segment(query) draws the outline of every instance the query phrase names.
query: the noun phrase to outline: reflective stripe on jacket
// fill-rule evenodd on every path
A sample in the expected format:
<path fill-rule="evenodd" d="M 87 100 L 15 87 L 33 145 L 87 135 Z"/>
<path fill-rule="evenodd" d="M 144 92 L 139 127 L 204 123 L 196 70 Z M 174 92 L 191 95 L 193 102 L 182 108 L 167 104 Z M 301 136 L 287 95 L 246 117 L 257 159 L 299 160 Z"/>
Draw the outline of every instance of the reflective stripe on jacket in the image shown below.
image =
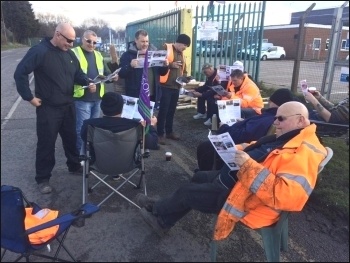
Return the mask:
<path fill-rule="evenodd" d="M 81 47 L 80 46 L 71 49 L 79 60 L 82 71 L 86 74 L 87 73 L 88 65 L 87 61 Z M 97 68 L 100 75 L 104 75 L 104 69 L 103 58 L 100 52 L 96 51 L 94 51 L 96 63 Z M 83 96 L 84 94 L 85 89 L 81 88 L 83 87 L 79 85 L 74 85 L 74 93 L 73 97 L 77 97 L 78 98 Z M 100 95 L 101 99 L 104 94 L 105 90 L 105 86 L 104 83 L 100 83 Z"/>
<path fill-rule="evenodd" d="M 230 79 L 227 85 L 227 91 L 231 92 L 232 94 L 231 98 L 229 99 L 240 99 L 241 103 L 241 108 L 252 108 L 254 109 L 256 113 L 261 114 L 261 110 L 264 106 L 262 97 L 259 89 L 253 81 L 249 78 L 247 74 L 244 74 L 244 79 L 241 86 L 239 91 L 235 92 L 235 90 L 233 84 Z M 228 100 L 228 98 L 223 97 L 222 99 L 224 100 Z"/>
<path fill-rule="evenodd" d="M 171 44 L 165 43 L 164 46 L 166 47 L 167 53 L 167 59 L 169 63 L 169 66 L 174 60 L 174 55 L 173 44 Z M 164 76 L 160 76 L 160 83 L 166 83 L 169 77 L 170 69 L 168 69 L 168 71 Z M 181 75 L 183 75 L 183 73 L 185 66 L 185 60 L 182 55 L 182 61 L 184 66 L 181 69 Z"/>
<path fill-rule="evenodd" d="M 311 124 L 284 145 L 283 148 L 273 150 L 262 163 L 258 163 L 252 159 L 247 160 L 240 168 L 237 174 L 239 181 L 235 184 L 218 216 L 214 233 L 214 240 L 220 240 L 226 238 L 234 228 L 236 222 L 240 221 L 244 224 L 253 229 L 259 228 L 273 224 L 278 220 L 280 211 L 301 211 L 308 199 L 315 186 L 318 172 L 318 167 L 321 162 L 327 155 L 327 151 L 318 139 L 315 133 L 317 125 Z"/>

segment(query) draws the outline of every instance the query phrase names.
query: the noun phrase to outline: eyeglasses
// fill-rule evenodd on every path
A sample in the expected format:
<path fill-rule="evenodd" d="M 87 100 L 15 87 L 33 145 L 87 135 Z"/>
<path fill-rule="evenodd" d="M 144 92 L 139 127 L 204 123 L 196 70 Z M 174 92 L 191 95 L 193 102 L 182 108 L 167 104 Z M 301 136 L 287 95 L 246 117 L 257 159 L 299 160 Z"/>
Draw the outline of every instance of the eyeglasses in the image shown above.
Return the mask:
<path fill-rule="evenodd" d="M 69 43 L 70 44 L 74 42 L 75 40 L 70 39 L 63 35 L 61 32 L 57 31 L 58 33 L 66 39 L 67 43 Z"/>
<path fill-rule="evenodd" d="M 300 115 L 299 116 L 302 114 L 293 114 L 295 115 L 283 116 L 276 116 L 274 117 L 274 121 L 279 120 L 277 121 L 281 122 L 285 121 L 288 117 Z"/>
<path fill-rule="evenodd" d="M 96 45 L 98 43 L 95 41 L 93 41 L 89 39 L 86 39 L 84 36 L 85 41 L 90 44 Z"/>

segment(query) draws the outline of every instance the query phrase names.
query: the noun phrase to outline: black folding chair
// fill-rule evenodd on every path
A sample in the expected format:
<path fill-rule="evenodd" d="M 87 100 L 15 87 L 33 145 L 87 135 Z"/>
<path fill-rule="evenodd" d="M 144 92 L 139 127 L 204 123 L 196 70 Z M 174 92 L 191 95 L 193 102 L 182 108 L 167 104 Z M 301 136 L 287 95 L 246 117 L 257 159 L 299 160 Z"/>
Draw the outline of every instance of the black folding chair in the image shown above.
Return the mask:
<path fill-rule="evenodd" d="M 83 204 L 87 198 L 87 193 L 91 193 L 98 185 L 102 184 L 109 188 L 110 192 L 98 205 L 99 207 L 110 198 L 113 194 L 117 194 L 132 204 L 139 208 L 141 208 L 120 191 L 125 184 L 130 184 L 136 189 L 140 189 L 143 184 L 144 193 L 147 195 L 146 182 L 144 166 L 144 159 L 147 155 L 144 151 L 143 127 L 139 125 L 137 127 L 120 132 L 114 133 L 110 131 L 91 126 L 88 127 L 88 132 L 86 150 L 83 166 Z M 113 186 L 107 179 L 114 175 L 120 175 L 122 180 L 114 182 L 117 186 Z M 90 187 L 89 185 L 89 176 L 91 175 L 99 181 Z M 132 179 L 139 173 L 138 182 L 133 182 Z"/>
<path fill-rule="evenodd" d="M 349 144 L 349 125 L 343 124 L 338 124 L 323 122 L 325 121 L 309 120 L 317 126 L 316 131 L 317 136 L 321 139 L 326 137 L 339 138 L 339 139 L 344 138 L 348 146 Z"/>
<path fill-rule="evenodd" d="M 30 256 L 35 256 L 55 261 L 70 262 L 66 259 L 58 258 L 59 251 L 63 248 L 69 256 L 72 261 L 76 263 L 76 260 L 64 244 L 64 241 L 67 236 L 69 230 L 72 225 L 83 226 L 85 218 L 89 217 L 93 214 L 99 211 L 99 207 L 92 204 L 85 203 L 78 209 L 74 211 L 57 217 L 57 218 L 36 226 L 30 228 L 26 230 L 25 227 L 26 207 L 32 207 L 33 209 L 32 214 L 35 214 L 41 210 L 40 206 L 33 202 L 29 202 L 20 189 L 14 186 L 2 185 L 1 188 L 1 246 L 4 250 L 1 256 L 2 263 L 6 252 L 9 251 L 21 255 L 14 261 L 16 262 L 24 258 L 25 258 L 28 263 L 30 260 Z M 29 235 L 45 229 L 46 229 L 58 225 L 58 230 L 50 239 L 40 244 L 33 244 L 30 240 Z M 37 251 L 41 250 L 55 241 L 59 242 L 54 257 Z"/>

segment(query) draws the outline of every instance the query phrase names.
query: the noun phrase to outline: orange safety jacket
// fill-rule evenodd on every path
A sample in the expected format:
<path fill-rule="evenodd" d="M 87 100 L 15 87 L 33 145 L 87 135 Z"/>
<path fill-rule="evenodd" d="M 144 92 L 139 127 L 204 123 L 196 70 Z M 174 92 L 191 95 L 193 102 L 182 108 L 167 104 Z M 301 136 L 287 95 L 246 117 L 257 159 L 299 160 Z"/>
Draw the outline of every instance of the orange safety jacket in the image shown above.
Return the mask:
<path fill-rule="evenodd" d="M 252 159 L 247 160 L 240 168 L 237 174 L 238 181 L 233 188 L 230 193 L 218 216 L 214 233 L 214 240 L 221 240 L 226 238 L 234 228 L 236 222 L 240 221 L 244 224 L 253 229 L 269 226 L 278 221 L 279 217 L 280 211 L 301 211 L 308 199 L 315 186 L 318 173 L 318 167 L 321 162 L 327 155 L 327 151 L 315 134 L 316 128 L 316 124 L 311 124 L 305 128 L 297 135 L 289 141 L 280 149 L 273 150 L 261 164 Z"/>
<path fill-rule="evenodd" d="M 261 114 L 261 110 L 264 106 L 262 97 L 259 89 L 253 81 L 249 78 L 247 74 L 244 74 L 244 79 L 241 86 L 240 90 L 237 92 L 235 92 L 234 86 L 230 79 L 227 85 L 227 91 L 232 93 L 230 94 L 232 94 L 231 98 L 222 97 L 222 100 L 235 99 L 240 99 L 241 103 L 241 108 L 252 108 L 254 109 L 256 113 Z"/>
<path fill-rule="evenodd" d="M 174 61 L 174 57 L 173 44 L 164 43 L 164 47 L 166 47 L 167 53 L 167 59 L 169 63 L 169 65 Z M 166 83 L 168 79 L 170 71 L 170 69 L 168 69 L 168 71 L 164 76 L 160 76 L 160 83 Z M 182 53 L 182 61 L 184 66 L 181 69 L 181 75 L 183 75 L 183 72 L 186 65 L 185 64 L 185 60 Z"/>

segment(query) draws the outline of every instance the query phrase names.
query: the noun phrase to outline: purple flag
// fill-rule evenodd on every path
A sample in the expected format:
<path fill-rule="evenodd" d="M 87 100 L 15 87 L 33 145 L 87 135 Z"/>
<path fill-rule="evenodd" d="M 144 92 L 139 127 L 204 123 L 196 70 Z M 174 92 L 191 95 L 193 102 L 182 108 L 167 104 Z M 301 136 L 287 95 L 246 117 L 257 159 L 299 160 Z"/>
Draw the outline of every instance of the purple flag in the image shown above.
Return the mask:
<path fill-rule="evenodd" d="M 148 79 L 148 51 L 147 49 L 145 56 L 141 86 L 140 93 L 138 103 L 138 110 L 143 119 L 146 121 L 146 130 L 145 128 L 146 133 L 147 133 L 149 129 L 149 125 L 151 124 L 151 120 L 150 101 L 150 93 Z"/>

